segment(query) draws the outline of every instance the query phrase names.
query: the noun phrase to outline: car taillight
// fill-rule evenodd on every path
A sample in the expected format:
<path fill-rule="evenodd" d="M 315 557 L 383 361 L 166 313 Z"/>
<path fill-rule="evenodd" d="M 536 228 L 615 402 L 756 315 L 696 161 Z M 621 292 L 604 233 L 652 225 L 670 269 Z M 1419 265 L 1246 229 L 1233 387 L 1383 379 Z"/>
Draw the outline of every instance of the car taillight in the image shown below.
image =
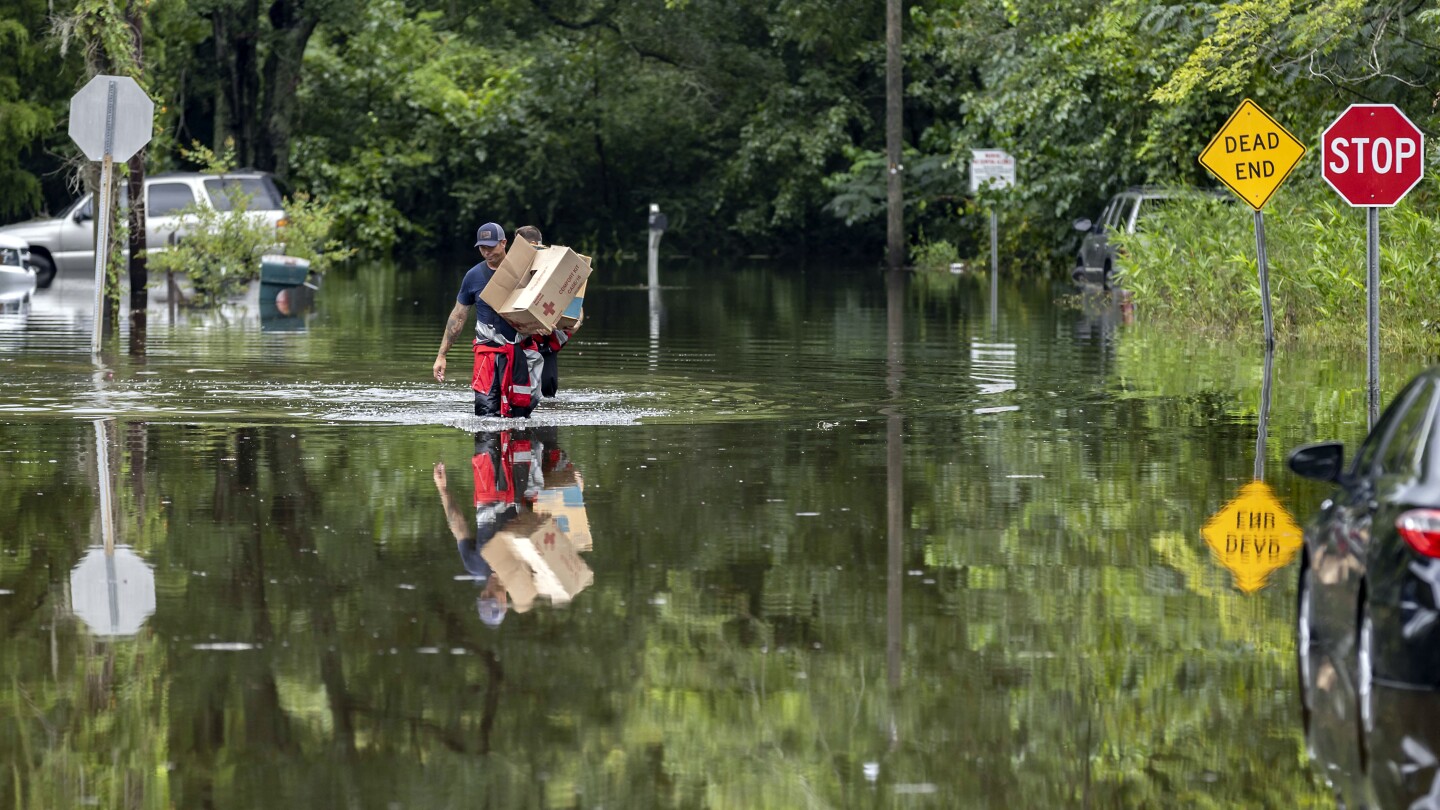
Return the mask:
<path fill-rule="evenodd" d="M 1399 516 L 1396 522 L 1397 531 L 1410 547 L 1422 555 L 1440 558 L 1440 510 L 1418 509 L 1408 511 Z"/>
<path fill-rule="evenodd" d="M 281 218 L 277 221 L 276 226 L 278 228 L 283 228 L 288 226 L 289 222 L 287 218 Z"/>

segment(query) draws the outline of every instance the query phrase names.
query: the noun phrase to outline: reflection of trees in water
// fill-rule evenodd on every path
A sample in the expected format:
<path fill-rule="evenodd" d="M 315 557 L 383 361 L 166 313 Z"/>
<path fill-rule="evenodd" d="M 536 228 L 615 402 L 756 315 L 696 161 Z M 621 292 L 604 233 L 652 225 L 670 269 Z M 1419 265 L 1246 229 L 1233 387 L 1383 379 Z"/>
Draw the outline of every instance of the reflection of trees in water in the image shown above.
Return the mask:
<path fill-rule="evenodd" d="M 5 636 L 5 654 L 0 657 L 0 756 L 12 778 L 6 797 L 18 807 L 79 807 L 105 796 L 112 807 L 157 806 L 166 779 L 156 764 L 165 760 L 163 714 L 158 711 L 164 692 L 161 643 L 144 630 L 136 638 L 117 641 L 92 637 L 69 611 L 69 572 L 89 546 L 100 543 L 99 474 L 113 477 L 122 466 L 113 429 L 107 427 L 111 467 L 97 471 L 95 437 L 89 422 L 67 425 L 66 452 L 58 452 L 53 442 L 43 451 L 21 451 L 17 460 L 63 458 L 64 463 L 46 464 L 47 474 L 8 487 L 0 477 L 0 502 L 7 503 L 6 553 L 0 555 L 0 581 L 13 592 L 0 597 L 0 630 Z M 8 436 L 56 432 L 54 424 L 7 428 Z M 121 543 L 142 539 L 133 527 L 121 526 Z"/>
<path fill-rule="evenodd" d="M 511 807 L 539 794 L 619 805 L 859 805 L 873 801 L 862 765 L 879 761 L 878 796 L 934 784 L 943 804 L 1165 806 L 1198 802 L 1280 807 L 1311 790 L 1298 766 L 1257 773 L 1254 761 L 1297 762 L 1283 592 L 1250 599 L 1231 592 L 1197 543 L 1207 508 L 1249 472 L 1254 428 L 1221 419 L 1233 401 L 1183 390 L 1148 399 L 1102 399 L 975 421 L 910 417 L 829 426 L 741 425 L 657 426 L 620 442 L 599 431 L 583 433 L 586 479 L 603 484 L 591 509 L 597 535 L 597 581 L 570 610 L 536 611 L 502 636 L 482 626 L 453 588 L 454 548 L 432 500 L 436 443 L 375 442 L 353 430 L 155 426 L 128 444 L 126 501 L 159 569 L 163 608 L 139 643 L 121 646 L 102 690 L 76 674 L 92 653 L 71 628 L 58 630 L 59 676 L 43 643 L 48 616 L 0 600 L 0 615 L 20 641 L 0 688 L 6 717 L 30 717 L 32 782 L 97 784 L 131 773 L 145 796 L 169 795 L 176 806 L 250 806 L 314 796 L 364 805 L 376 796 L 442 807 L 461 794 Z M 0 571 L 24 571 L 49 584 L 68 566 L 51 543 L 37 543 L 27 559 L 0 558 Z M 116 718 L 161 742 L 134 746 L 131 764 L 115 771 Z M 898 513 L 903 599 L 891 614 L 892 522 Z M 29 528 L 56 537 L 73 518 L 57 510 L 38 510 Z M 227 653 L 191 649 L 212 640 L 261 643 L 258 649 Z M 17 594 L 44 606 L 56 586 L 34 587 L 15 577 Z M 38 717 L 71 730 L 69 749 L 48 741 Z M 0 724 L 0 752 L 23 750 L 17 740 Z M 903 488 L 902 510 L 890 510 L 892 482 Z M 1185 436 L 1221 424 L 1205 444 Z M 0 498 L 26 498 L 0 479 Z M 95 716 L 66 712 L 65 704 L 96 708 Z M 407 560 L 434 557 L 422 576 Z M 60 491 L 85 491 L 57 475 Z M 112 713 L 95 703 L 109 690 Z"/>
<path fill-rule="evenodd" d="M 213 797 L 220 774 L 238 768 L 254 781 L 253 796 L 267 795 L 263 785 L 281 795 L 293 795 L 297 786 L 274 782 L 293 773 L 266 767 L 275 755 L 321 755 L 319 781 L 337 783 L 349 805 L 363 797 L 359 738 L 423 750 L 435 744 L 457 753 L 488 753 L 503 678 L 498 660 L 490 649 L 475 650 L 486 674 L 479 709 L 478 733 L 469 733 L 466 721 L 475 712 L 444 705 L 454 693 L 431 684 L 405 685 L 404 673 L 369 666 L 380 653 L 366 629 L 350 620 L 369 588 L 326 567 L 317 552 L 317 540 L 335 526 L 337 493 L 313 483 L 302 434 L 294 428 L 237 429 L 233 444 L 219 445 L 218 452 L 233 452 L 233 470 L 226 472 L 224 457 L 218 458 L 214 504 L 224 525 L 252 527 L 234 537 L 236 558 L 227 589 L 231 609 L 244 620 L 236 629 L 237 638 L 253 639 L 260 649 L 200 667 L 209 678 L 188 684 L 203 717 L 217 724 L 209 732 L 174 740 L 176 750 L 188 750 L 215 767 L 181 775 L 193 795 Z M 454 638 L 463 637 L 462 617 L 445 605 L 432 605 Z M 298 691 L 322 698 L 324 703 L 286 706 Z M 306 633 L 275 632 L 277 618 L 287 625 L 300 622 L 309 627 Z M 373 537 L 354 531 L 347 540 L 373 548 Z M 268 593 L 276 579 L 286 581 L 277 604 Z M 404 633 L 399 628 L 379 626 L 391 644 Z M 330 447 L 339 466 L 350 464 L 349 452 Z M 431 696 L 439 696 L 446 711 L 436 711 Z M 462 698 L 470 698 L 483 688 L 477 683 Z M 282 682 L 293 697 L 282 699 Z"/>

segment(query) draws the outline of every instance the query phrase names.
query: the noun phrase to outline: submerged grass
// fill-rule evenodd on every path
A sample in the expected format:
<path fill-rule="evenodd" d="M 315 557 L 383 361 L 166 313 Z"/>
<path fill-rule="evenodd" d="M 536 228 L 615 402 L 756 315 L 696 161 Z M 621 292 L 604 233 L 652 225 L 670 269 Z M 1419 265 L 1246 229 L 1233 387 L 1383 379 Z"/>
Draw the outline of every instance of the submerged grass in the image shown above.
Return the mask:
<path fill-rule="evenodd" d="M 1132 291 L 1138 316 L 1218 337 L 1260 336 L 1262 323 L 1253 212 L 1241 203 L 1210 199 L 1179 199 L 1147 216 L 1137 234 L 1111 236 L 1124 257 L 1124 286 Z M 1293 177 L 1264 210 L 1276 341 L 1331 347 L 1366 345 L 1365 210 L 1350 208 L 1318 177 Z M 1436 251 L 1440 246 L 1440 177 L 1427 176 L 1398 207 L 1380 211 L 1380 306 L 1381 340 L 1385 350 L 1440 351 L 1440 278 Z"/>

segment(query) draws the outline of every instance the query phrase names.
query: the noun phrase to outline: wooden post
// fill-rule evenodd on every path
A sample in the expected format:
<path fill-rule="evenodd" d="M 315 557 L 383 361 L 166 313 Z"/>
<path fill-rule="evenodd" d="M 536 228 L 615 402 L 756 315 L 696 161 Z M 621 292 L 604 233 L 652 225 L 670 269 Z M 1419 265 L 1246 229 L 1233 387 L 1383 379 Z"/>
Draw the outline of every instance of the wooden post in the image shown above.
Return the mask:
<path fill-rule="evenodd" d="M 902 183 L 903 66 L 901 49 L 902 11 L 901 0 L 886 0 L 886 145 L 888 172 L 887 179 L 887 268 L 892 272 L 898 271 L 905 265 L 905 242 Z"/>

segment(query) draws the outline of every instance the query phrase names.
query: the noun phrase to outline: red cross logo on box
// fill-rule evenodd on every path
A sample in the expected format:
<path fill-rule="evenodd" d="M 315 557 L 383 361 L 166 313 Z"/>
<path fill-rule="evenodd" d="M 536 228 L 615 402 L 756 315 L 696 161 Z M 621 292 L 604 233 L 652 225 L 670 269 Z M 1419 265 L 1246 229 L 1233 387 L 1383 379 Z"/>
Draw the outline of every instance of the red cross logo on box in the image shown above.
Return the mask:
<path fill-rule="evenodd" d="M 546 316 L 553 316 L 556 308 L 554 302 L 548 301 L 542 305 L 542 310 Z"/>

